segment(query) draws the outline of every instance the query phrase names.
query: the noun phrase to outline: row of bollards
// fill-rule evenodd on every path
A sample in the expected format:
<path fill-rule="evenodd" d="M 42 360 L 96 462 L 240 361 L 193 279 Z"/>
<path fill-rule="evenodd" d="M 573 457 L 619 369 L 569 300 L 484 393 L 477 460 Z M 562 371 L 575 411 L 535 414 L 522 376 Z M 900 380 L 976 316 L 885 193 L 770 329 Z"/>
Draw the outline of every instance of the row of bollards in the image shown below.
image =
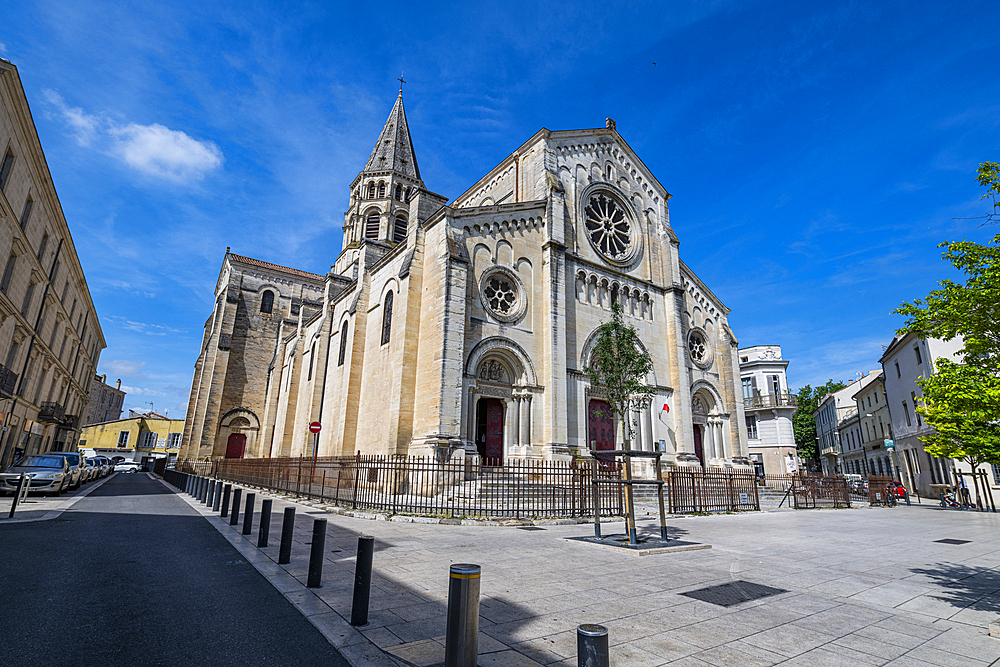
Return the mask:
<path fill-rule="evenodd" d="M 481 566 L 473 564 L 452 564 L 450 570 L 445 645 L 445 667 L 475 667 L 477 663 L 479 607 Z M 229 520 L 231 527 L 239 524 L 243 490 L 218 480 L 188 475 L 180 486 L 197 500 Z M 358 542 L 351 619 L 351 626 L 365 626 L 368 622 L 368 616 L 374 548 L 374 536 L 359 536 Z M 609 667 L 609 641 L 607 627 L 585 623 L 577 628 L 578 667 Z M 322 587 L 322 570 L 327 528 L 327 518 L 315 518 L 313 524 L 307 583 L 308 588 Z M 283 515 L 278 564 L 290 564 L 296 512 L 295 507 L 286 507 Z M 268 545 L 273 500 L 262 499 L 257 546 L 262 549 Z M 242 508 L 243 518 L 242 535 L 251 535 L 256 494 L 248 491 Z"/>

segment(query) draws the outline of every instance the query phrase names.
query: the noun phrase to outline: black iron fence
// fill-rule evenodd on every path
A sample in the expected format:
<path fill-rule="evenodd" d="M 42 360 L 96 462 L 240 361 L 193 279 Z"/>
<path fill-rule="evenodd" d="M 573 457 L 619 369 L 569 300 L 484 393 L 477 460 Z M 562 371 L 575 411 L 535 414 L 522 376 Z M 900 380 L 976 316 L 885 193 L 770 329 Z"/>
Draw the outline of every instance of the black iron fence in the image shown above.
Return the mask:
<path fill-rule="evenodd" d="M 737 511 L 759 511 L 760 507 L 756 477 L 752 471 L 732 470 L 695 469 L 674 469 L 664 473 L 664 481 L 668 484 L 669 507 L 670 513 L 687 513 Z"/>
<path fill-rule="evenodd" d="M 569 462 L 533 461 L 511 461 L 501 465 L 485 465 L 474 461 L 441 462 L 432 458 L 372 456 L 350 457 L 239 459 L 224 459 L 216 462 L 215 476 L 232 482 L 290 493 L 349 508 L 400 514 L 413 514 L 448 517 L 549 518 L 590 516 L 593 512 L 593 472 L 590 466 Z M 619 489 L 600 485 L 602 513 L 622 515 L 622 499 Z M 599 467 L 597 474 L 604 479 L 621 478 L 620 466 Z"/>

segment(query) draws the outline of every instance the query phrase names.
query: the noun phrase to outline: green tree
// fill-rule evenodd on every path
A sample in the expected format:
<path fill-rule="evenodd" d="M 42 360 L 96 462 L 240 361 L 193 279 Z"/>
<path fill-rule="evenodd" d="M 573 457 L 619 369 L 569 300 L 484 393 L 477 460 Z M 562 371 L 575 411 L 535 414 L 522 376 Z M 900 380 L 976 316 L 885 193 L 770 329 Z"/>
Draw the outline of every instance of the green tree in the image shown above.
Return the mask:
<path fill-rule="evenodd" d="M 993 223 L 997 222 L 997 215 L 1000 214 L 1000 183 L 1000 164 L 993 162 L 986 162 L 981 163 L 977 171 L 977 180 L 980 185 L 987 188 L 987 192 L 982 197 L 982 199 L 989 199 L 993 202 L 994 211 L 986 216 L 988 223 Z"/>
<path fill-rule="evenodd" d="M 793 418 L 793 428 L 797 451 L 800 457 L 811 462 L 815 466 L 819 461 L 814 414 L 822 398 L 826 395 L 841 390 L 848 384 L 830 379 L 823 385 L 814 388 L 809 385 L 800 388 L 797 394 L 797 410 Z"/>
<path fill-rule="evenodd" d="M 912 333 L 922 339 L 932 337 L 947 340 L 962 337 L 961 364 L 940 358 L 933 361 L 934 373 L 917 381 L 922 389 L 924 405 L 917 410 L 936 432 L 922 438 L 928 451 L 937 456 L 965 459 L 974 469 L 983 462 L 1000 463 L 1000 318 L 1000 235 L 996 235 L 988 245 L 966 241 L 942 243 L 944 259 L 966 275 L 964 284 L 946 279 L 924 299 L 902 304 L 894 313 L 907 317 L 904 326 L 896 333 L 903 335 Z M 984 162 L 979 166 L 977 181 L 988 190 L 983 198 L 992 200 L 994 211 L 1000 210 L 1000 163 Z"/>
<path fill-rule="evenodd" d="M 622 306 L 616 302 L 612 306 L 612 320 L 598 326 L 596 343 L 590 357 L 590 365 L 584 369 L 590 379 L 592 386 L 601 388 L 614 414 L 620 418 L 622 429 L 622 437 L 626 448 L 630 447 L 634 432 L 631 415 L 637 410 L 643 409 L 649 405 L 655 390 L 646 384 L 646 377 L 653 367 L 651 356 L 643 348 L 635 328 L 624 322 Z"/>
<path fill-rule="evenodd" d="M 935 431 L 922 439 L 927 451 L 936 457 L 964 459 L 972 468 L 974 474 L 982 463 L 1000 463 L 1000 377 L 995 370 L 985 369 L 977 365 L 956 363 L 944 358 L 936 360 L 934 373 L 930 377 L 918 379 L 923 395 L 923 405 L 916 410 Z M 977 504 L 981 501 L 977 489 Z"/>
<path fill-rule="evenodd" d="M 622 306 L 616 302 L 612 304 L 612 320 L 598 326 L 596 343 L 590 355 L 590 365 L 585 368 L 593 387 L 603 389 L 606 399 L 614 414 L 620 418 L 624 448 L 629 450 L 634 431 L 631 415 L 635 411 L 648 406 L 655 391 L 644 380 L 653 367 L 651 356 L 643 348 L 635 328 L 624 322 Z M 637 543 L 632 488 L 632 484 L 625 484 L 625 490 L 627 530 L 631 544 Z M 631 466 L 626 458 L 622 473 L 626 481 L 631 480 Z"/>

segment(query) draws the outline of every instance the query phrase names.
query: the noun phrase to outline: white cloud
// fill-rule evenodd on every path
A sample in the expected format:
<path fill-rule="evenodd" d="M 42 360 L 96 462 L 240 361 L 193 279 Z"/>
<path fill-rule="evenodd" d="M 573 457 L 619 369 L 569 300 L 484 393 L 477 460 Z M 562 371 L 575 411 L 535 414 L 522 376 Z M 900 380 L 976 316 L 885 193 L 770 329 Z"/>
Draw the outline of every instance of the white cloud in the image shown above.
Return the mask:
<path fill-rule="evenodd" d="M 0 55 L 6 55 L 7 53 L 7 47 L 4 43 L 0 42 Z"/>
<path fill-rule="evenodd" d="M 131 123 L 123 127 L 112 128 L 110 132 L 116 139 L 115 152 L 130 166 L 149 175 L 179 182 L 201 179 L 209 172 L 220 167 L 223 161 L 223 153 L 213 142 L 196 140 L 183 132 L 170 129 L 157 123 L 147 126 Z"/>
<path fill-rule="evenodd" d="M 109 359 L 100 361 L 101 369 L 115 376 L 136 377 L 146 377 L 143 370 L 147 363 L 144 361 L 134 361 Z"/>
<path fill-rule="evenodd" d="M 127 394 L 135 396 L 151 396 L 156 397 L 167 395 L 162 392 L 152 389 L 140 387 L 135 387 L 124 385 L 121 385 L 121 390 L 126 392 Z"/>
<path fill-rule="evenodd" d="M 48 102 L 56 108 L 73 133 L 77 142 L 81 146 L 88 146 L 96 139 L 100 119 L 96 116 L 86 114 L 80 107 L 69 107 L 59 94 L 52 90 L 43 90 L 43 95 Z"/>
<path fill-rule="evenodd" d="M 224 157 L 220 148 L 212 141 L 196 139 L 182 131 L 172 130 L 161 124 L 142 125 L 135 122 L 122 125 L 110 118 L 86 113 L 81 108 L 69 106 L 58 93 L 52 90 L 44 90 L 44 97 L 66 124 L 79 145 L 85 147 L 95 145 L 101 152 L 119 159 L 132 168 L 147 175 L 176 182 L 186 182 L 201 179 L 210 172 L 221 167 Z"/>

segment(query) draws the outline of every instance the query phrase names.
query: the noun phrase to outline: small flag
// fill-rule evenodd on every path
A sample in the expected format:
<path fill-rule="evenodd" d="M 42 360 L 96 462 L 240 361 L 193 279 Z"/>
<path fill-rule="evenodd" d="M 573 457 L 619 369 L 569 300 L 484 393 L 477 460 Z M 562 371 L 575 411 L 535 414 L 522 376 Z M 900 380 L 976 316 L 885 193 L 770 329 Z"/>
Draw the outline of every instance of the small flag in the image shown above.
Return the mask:
<path fill-rule="evenodd" d="M 666 403 L 664 403 L 662 411 L 665 412 L 669 412 L 669 405 Z"/>

